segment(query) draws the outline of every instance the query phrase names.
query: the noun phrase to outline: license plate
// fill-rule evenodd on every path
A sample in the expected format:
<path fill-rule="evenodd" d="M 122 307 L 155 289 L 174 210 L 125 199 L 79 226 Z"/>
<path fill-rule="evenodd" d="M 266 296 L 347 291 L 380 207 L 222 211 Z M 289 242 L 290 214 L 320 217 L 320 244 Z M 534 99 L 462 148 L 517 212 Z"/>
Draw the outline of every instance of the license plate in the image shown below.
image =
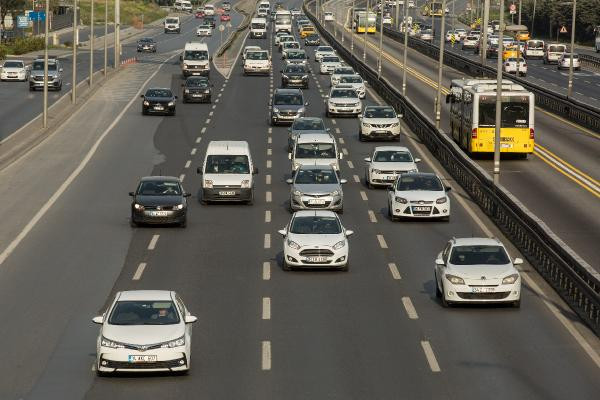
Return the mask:
<path fill-rule="evenodd" d="M 235 191 L 219 191 L 219 195 L 224 196 L 231 196 L 235 195 Z"/>
<path fill-rule="evenodd" d="M 308 257 L 307 256 L 306 261 L 314 263 L 326 262 L 327 261 L 327 257 L 321 256 L 316 256 L 314 257 Z"/>
<path fill-rule="evenodd" d="M 394 176 L 387 176 L 386 175 L 385 180 L 389 180 L 391 181 L 396 179 L 396 177 Z"/>
<path fill-rule="evenodd" d="M 157 110 L 161 111 L 165 109 L 161 106 L 155 106 L 154 109 Z"/>
<path fill-rule="evenodd" d="M 473 287 L 472 289 L 472 293 L 492 293 L 495 291 L 493 287 Z"/>
<path fill-rule="evenodd" d="M 512 144 L 508 143 L 501 143 L 501 148 L 512 148 L 513 146 Z"/>
<path fill-rule="evenodd" d="M 308 204 L 315 205 L 323 205 L 327 202 L 325 200 L 321 199 L 309 199 Z"/>
<path fill-rule="evenodd" d="M 160 217 L 164 216 L 168 216 L 169 215 L 168 211 L 151 211 L 150 214 L 152 216 Z"/>
<path fill-rule="evenodd" d="M 199 94 L 193 94 L 192 97 L 200 97 L 203 95 Z"/>
<path fill-rule="evenodd" d="M 127 360 L 131 363 L 157 362 L 157 355 L 129 355 Z"/>
<path fill-rule="evenodd" d="M 414 208 L 413 206 L 413 211 L 428 212 L 431 210 L 431 207 L 415 206 Z"/>
<path fill-rule="evenodd" d="M 193 75 L 202 75 L 198 72 L 194 72 L 194 73 L 191 74 Z"/>
<path fill-rule="evenodd" d="M 386 134 L 389 132 L 385 130 L 378 130 L 376 131 L 375 132 L 375 133 L 382 134 Z"/>

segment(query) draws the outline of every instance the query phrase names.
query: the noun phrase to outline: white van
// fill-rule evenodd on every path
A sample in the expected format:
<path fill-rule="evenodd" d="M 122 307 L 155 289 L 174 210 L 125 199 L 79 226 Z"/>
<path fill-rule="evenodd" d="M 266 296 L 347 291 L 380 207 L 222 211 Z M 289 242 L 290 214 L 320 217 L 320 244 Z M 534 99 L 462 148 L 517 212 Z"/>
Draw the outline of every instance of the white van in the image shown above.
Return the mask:
<path fill-rule="evenodd" d="M 533 39 L 527 41 L 524 48 L 524 56 L 528 59 L 539 58 L 543 58 L 544 52 L 545 42 L 542 40 L 537 40 Z"/>
<path fill-rule="evenodd" d="M 211 141 L 208 146 L 202 167 L 198 167 L 197 172 L 202 175 L 202 202 L 221 201 L 241 201 L 252 205 L 254 198 L 254 175 L 258 173 L 258 169 L 254 166 L 248 143 L 244 141 Z"/>
<path fill-rule="evenodd" d="M 215 9 L 214 5 L 206 4 L 204 7 L 204 14 L 208 16 L 216 15 L 215 14 Z"/>
<path fill-rule="evenodd" d="M 177 11 L 190 12 L 192 11 L 192 6 L 190 1 L 186 0 L 177 0 L 174 2 L 174 6 Z"/>
<path fill-rule="evenodd" d="M 275 32 L 285 31 L 291 34 L 292 30 L 292 16 L 290 11 L 281 9 L 276 11 L 275 18 Z"/>
<path fill-rule="evenodd" d="M 558 61 L 561 57 L 566 51 L 566 45 L 562 44 L 547 44 L 545 50 L 543 58 L 543 63 L 545 64 L 558 63 Z"/>
<path fill-rule="evenodd" d="M 251 19 L 250 28 L 250 37 L 253 38 L 266 38 L 267 34 L 267 20 L 264 18 L 253 18 Z"/>
<path fill-rule="evenodd" d="M 182 72 L 183 76 L 186 77 L 192 75 L 200 75 L 209 76 L 210 72 L 210 62 L 212 59 L 209 54 L 207 43 L 189 42 L 185 44 L 183 53 L 180 57 Z"/>
<path fill-rule="evenodd" d="M 166 16 L 164 23 L 163 21 L 164 29 L 164 34 L 173 32 L 180 33 L 181 28 L 180 23 L 180 18 L 176 16 Z"/>
<path fill-rule="evenodd" d="M 343 154 L 338 152 L 336 141 L 332 135 L 325 133 L 307 133 L 296 136 L 292 152 L 287 155 L 291 162 L 293 171 L 297 170 L 302 165 L 331 165 L 335 170 L 339 171 L 339 160 L 343 159 Z"/>

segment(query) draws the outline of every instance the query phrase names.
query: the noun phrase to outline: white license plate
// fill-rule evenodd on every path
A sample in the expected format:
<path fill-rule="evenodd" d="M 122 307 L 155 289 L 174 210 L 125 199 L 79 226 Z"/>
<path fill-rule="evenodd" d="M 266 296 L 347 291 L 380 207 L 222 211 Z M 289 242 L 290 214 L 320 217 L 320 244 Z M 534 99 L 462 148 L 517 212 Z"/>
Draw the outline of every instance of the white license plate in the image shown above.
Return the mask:
<path fill-rule="evenodd" d="M 231 196 L 235 195 L 235 191 L 219 191 L 219 195 L 224 196 Z"/>
<path fill-rule="evenodd" d="M 387 176 L 383 179 L 390 181 L 392 181 L 396 179 L 396 177 L 394 176 Z"/>
<path fill-rule="evenodd" d="M 375 133 L 384 134 L 388 133 L 388 131 L 384 130 L 378 130 L 376 131 L 375 132 Z"/>
<path fill-rule="evenodd" d="M 157 355 L 129 355 L 127 360 L 131 363 L 157 362 Z"/>
<path fill-rule="evenodd" d="M 323 205 L 327 202 L 325 200 L 321 199 L 309 199 L 308 202 L 308 204 L 315 205 Z"/>
<path fill-rule="evenodd" d="M 164 110 L 164 107 L 160 106 L 155 106 L 154 109 L 160 111 Z"/>
<path fill-rule="evenodd" d="M 429 212 L 431 209 L 431 207 L 429 207 L 415 206 L 414 208 L 413 206 L 413 211 Z"/>
<path fill-rule="evenodd" d="M 492 293 L 496 290 L 492 287 L 473 287 L 472 289 L 472 293 Z"/>
<path fill-rule="evenodd" d="M 193 72 L 192 75 L 202 75 L 198 72 Z"/>
<path fill-rule="evenodd" d="M 314 263 L 326 262 L 327 261 L 327 257 L 319 256 L 315 256 L 317 257 L 308 257 L 307 256 L 306 261 Z"/>
<path fill-rule="evenodd" d="M 193 94 L 192 97 L 200 97 L 203 95 L 199 94 Z"/>
<path fill-rule="evenodd" d="M 512 144 L 508 143 L 501 143 L 501 148 L 512 148 L 513 146 Z"/>
<path fill-rule="evenodd" d="M 150 214 L 152 216 L 160 217 L 164 216 L 168 216 L 169 215 L 168 211 L 151 211 Z"/>

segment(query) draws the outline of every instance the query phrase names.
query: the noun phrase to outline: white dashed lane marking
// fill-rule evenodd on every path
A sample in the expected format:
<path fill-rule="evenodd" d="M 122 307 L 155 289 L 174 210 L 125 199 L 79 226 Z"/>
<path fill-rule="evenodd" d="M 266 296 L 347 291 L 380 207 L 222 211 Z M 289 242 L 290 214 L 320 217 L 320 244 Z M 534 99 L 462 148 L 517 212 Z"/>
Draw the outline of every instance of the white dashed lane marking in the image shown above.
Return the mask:
<path fill-rule="evenodd" d="M 271 235 L 267 233 L 264 237 L 264 247 L 265 249 L 269 249 L 271 246 Z"/>
<path fill-rule="evenodd" d="M 266 185 L 270 185 L 271 183 L 271 175 L 269 174 L 268 173 L 265 177 L 265 181 Z"/>
<path fill-rule="evenodd" d="M 266 194 L 266 202 L 269 203 L 272 201 L 272 193 L 271 191 L 267 191 Z"/>
<path fill-rule="evenodd" d="M 265 280 L 270 280 L 271 274 L 271 269 L 270 262 L 263 262 L 262 279 Z"/>
<path fill-rule="evenodd" d="M 141 279 L 143 273 L 146 267 L 146 263 L 140 263 L 133 276 L 132 280 L 136 281 Z"/>
<path fill-rule="evenodd" d="M 349 168 L 352 169 L 354 168 L 354 166 L 352 162 L 353 161 L 348 160 L 347 163 Z"/>
<path fill-rule="evenodd" d="M 381 248 L 383 249 L 387 249 L 388 247 L 388 246 L 383 235 L 379 234 L 377 235 L 377 239 Z"/>
<path fill-rule="evenodd" d="M 354 178 L 355 183 L 360 183 L 360 179 L 358 175 L 353 175 L 353 180 Z"/>
<path fill-rule="evenodd" d="M 440 372 L 440 368 L 435 356 L 432 348 L 429 342 L 430 341 L 421 341 L 421 345 L 425 354 L 427 360 L 430 368 L 432 372 Z"/>
<path fill-rule="evenodd" d="M 185 174 L 180 174 L 179 179 L 182 183 L 185 178 Z"/>
<path fill-rule="evenodd" d="M 195 155 L 197 151 L 197 150 L 196 148 L 192 148 L 190 152 L 190 155 Z"/>
<path fill-rule="evenodd" d="M 272 161 L 271 160 L 267 160 L 266 165 L 267 168 L 271 168 L 272 164 Z"/>
<path fill-rule="evenodd" d="M 196 143 L 200 143 L 201 141 L 201 137 L 197 137 L 196 142 Z"/>
<path fill-rule="evenodd" d="M 369 218 L 372 223 L 376 223 L 378 222 L 374 212 L 372 210 L 368 210 L 368 212 Z"/>
<path fill-rule="evenodd" d="M 205 127 L 204 126 L 201 130 L 201 134 L 204 134 L 206 132 L 207 128 Z"/>
<path fill-rule="evenodd" d="M 411 297 L 402 297 L 402 301 L 406 311 L 409 318 L 410 319 L 418 319 L 418 315 L 414 306 L 410 298 Z"/>
<path fill-rule="evenodd" d="M 360 197 L 361 195 L 362 200 L 367 201 L 368 201 L 368 198 L 366 192 L 361 190 L 360 193 Z"/>
<path fill-rule="evenodd" d="M 270 210 L 266 210 L 265 213 L 265 223 L 270 223 L 271 221 L 271 212 Z"/>
<path fill-rule="evenodd" d="M 270 320 L 271 318 L 271 298 L 269 297 L 263 297 L 262 302 L 262 319 L 265 320 Z"/>
<path fill-rule="evenodd" d="M 191 164 L 191 160 L 187 160 L 186 164 L 185 164 L 184 168 L 187 169 L 189 168 Z"/>
<path fill-rule="evenodd" d="M 264 371 L 271 370 L 271 342 L 266 340 L 262 342 L 262 352 L 261 369 Z"/>
<path fill-rule="evenodd" d="M 390 263 L 389 262 L 388 267 L 392 275 L 393 279 L 398 280 L 402 279 L 399 271 L 395 263 Z"/>
<path fill-rule="evenodd" d="M 154 234 L 147 248 L 149 250 L 154 250 L 156 246 L 158 240 L 160 236 L 161 235 L 156 234 L 155 236 Z"/>

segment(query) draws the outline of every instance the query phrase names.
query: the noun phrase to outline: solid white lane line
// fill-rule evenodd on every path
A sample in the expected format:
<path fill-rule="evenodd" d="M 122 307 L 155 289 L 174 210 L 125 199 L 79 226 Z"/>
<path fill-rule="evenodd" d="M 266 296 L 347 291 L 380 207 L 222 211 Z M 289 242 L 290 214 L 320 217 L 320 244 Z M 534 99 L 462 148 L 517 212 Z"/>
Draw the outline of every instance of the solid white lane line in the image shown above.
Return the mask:
<path fill-rule="evenodd" d="M 402 297 L 402 301 L 409 318 L 410 319 L 418 319 L 418 315 L 414 306 L 410 298 L 411 297 Z"/>
<path fill-rule="evenodd" d="M 395 263 L 390 263 L 389 262 L 388 267 L 392 275 L 393 279 L 398 280 L 402 279 L 399 271 Z"/>
<path fill-rule="evenodd" d="M 271 269 L 270 262 L 263 262 L 263 266 L 262 277 L 263 280 L 270 280 L 271 274 Z"/>
<path fill-rule="evenodd" d="M 180 174 L 179 179 L 182 183 L 185 178 L 185 174 Z"/>
<path fill-rule="evenodd" d="M 377 239 L 381 248 L 383 249 L 387 249 L 388 247 L 388 246 L 383 235 L 379 234 L 377 235 Z"/>
<path fill-rule="evenodd" d="M 132 278 L 132 280 L 136 281 L 140 279 L 146 267 L 146 263 L 140 263 L 134 274 Z"/>
<path fill-rule="evenodd" d="M 421 341 L 421 345 L 425 354 L 427 360 L 430 368 L 432 372 L 440 372 L 440 368 L 432 349 L 431 345 L 430 345 L 429 341 Z"/>
<path fill-rule="evenodd" d="M 269 148 L 267 150 L 267 155 L 272 155 L 272 150 L 273 149 Z"/>
<path fill-rule="evenodd" d="M 197 136 L 196 143 L 200 143 L 201 141 L 201 137 L 199 136 L 198 138 Z"/>
<path fill-rule="evenodd" d="M 265 177 L 266 185 L 270 185 L 271 183 L 271 175 L 269 174 L 268 173 Z"/>
<path fill-rule="evenodd" d="M 272 164 L 271 160 L 267 160 L 266 165 L 267 168 L 271 168 Z"/>
<path fill-rule="evenodd" d="M 190 152 L 190 155 L 195 155 L 197 151 L 197 150 L 196 148 L 192 148 Z"/>
<path fill-rule="evenodd" d="M 374 212 L 372 210 L 368 210 L 368 212 L 369 218 L 372 223 L 376 223 L 378 222 Z"/>
<path fill-rule="evenodd" d="M 266 194 L 266 202 L 269 203 L 272 201 L 272 193 L 271 191 L 267 191 Z"/>
<path fill-rule="evenodd" d="M 189 168 L 191 164 L 191 160 L 187 160 L 185 165 L 184 167 L 185 169 Z"/>
<path fill-rule="evenodd" d="M 263 297 L 262 302 L 262 319 L 265 320 L 270 320 L 271 318 L 271 301 L 270 297 Z"/>
<path fill-rule="evenodd" d="M 271 235 L 267 233 L 264 237 L 264 247 L 265 249 L 269 249 L 271 246 Z"/>
<path fill-rule="evenodd" d="M 265 213 L 265 223 L 270 223 L 271 221 L 271 212 L 270 210 L 266 210 Z"/>
<path fill-rule="evenodd" d="M 210 117 L 209 119 L 208 117 L 205 122 L 207 124 L 209 124 L 211 121 Z"/>
<path fill-rule="evenodd" d="M 352 162 L 353 161 L 348 160 L 347 163 L 349 168 L 352 169 L 354 168 L 354 166 Z"/>
<path fill-rule="evenodd" d="M 269 341 L 262 341 L 262 352 L 261 369 L 264 371 L 271 370 L 271 342 Z"/>
<path fill-rule="evenodd" d="M 347 156 L 348 154 L 348 150 L 345 148 L 343 148 L 342 151 L 343 154 Z"/>
<path fill-rule="evenodd" d="M 201 130 L 201 134 L 204 134 L 206 132 L 207 128 L 205 127 L 204 126 Z"/>
<path fill-rule="evenodd" d="M 158 240 L 160 236 L 161 235 L 155 234 L 152 238 L 147 248 L 149 250 L 154 250 L 156 246 Z"/>
<path fill-rule="evenodd" d="M 368 201 L 368 198 L 366 192 L 361 190 L 360 193 L 360 195 L 363 201 Z"/>

